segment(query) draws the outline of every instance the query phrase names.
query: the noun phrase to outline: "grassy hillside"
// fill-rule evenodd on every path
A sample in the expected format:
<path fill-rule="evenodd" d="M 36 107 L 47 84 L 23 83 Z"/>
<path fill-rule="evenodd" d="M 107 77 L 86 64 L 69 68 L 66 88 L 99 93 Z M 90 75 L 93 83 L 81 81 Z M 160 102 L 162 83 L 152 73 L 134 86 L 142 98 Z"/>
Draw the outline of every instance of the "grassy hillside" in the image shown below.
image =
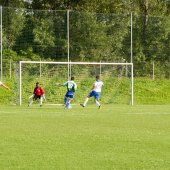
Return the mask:
<path fill-rule="evenodd" d="M 134 81 L 134 102 L 137 104 L 170 104 L 170 80 L 154 80 L 154 81 L 150 79 L 140 78 L 135 78 Z"/>
<path fill-rule="evenodd" d="M 170 104 L 170 80 L 154 80 L 143 78 L 134 78 L 134 104 Z M 129 91 L 129 81 L 125 80 L 117 87 L 116 88 L 116 83 L 118 83 L 111 80 L 105 79 L 104 82 L 105 85 L 103 89 L 102 96 L 102 103 L 127 103 L 128 105 Z M 14 95 L 14 91 L 13 82 L 7 80 L 3 82 L 10 87 L 11 87 L 11 91 L 9 91 L 1 87 L 0 88 L 0 104 L 5 104 L 9 103 L 14 104 L 15 99 L 16 101 L 16 96 Z M 62 102 L 62 99 L 65 92 L 65 88 L 60 89 L 56 87 L 55 85 L 55 81 L 51 82 L 45 82 L 46 86 L 45 85 L 45 90 L 47 91 L 47 95 L 48 99 L 50 95 L 51 94 L 61 102 Z M 91 87 L 92 83 L 95 80 L 91 79 L 87 81 L 78 82 L 79 87 L 76 93 L 75 102 L 79 102 L 78 100 L 79 98 L 81 102 L 88 93 Z M 27 100 L 29 95 L 31 94 L 35 83 L 34 80 L 28 80 L 31 82 L 26 82 L 26 88 L 24 93 L 23 96 L 25 95 L 25 99 Z M 54 86 L 57 88 L 56 89 L 52 87 Z M 93 103 L 93 100 L 89 101 Z M 82 95 L 83 91 L 85 93 Z M 61 91 L 56 91 L 59 90 Z"/>

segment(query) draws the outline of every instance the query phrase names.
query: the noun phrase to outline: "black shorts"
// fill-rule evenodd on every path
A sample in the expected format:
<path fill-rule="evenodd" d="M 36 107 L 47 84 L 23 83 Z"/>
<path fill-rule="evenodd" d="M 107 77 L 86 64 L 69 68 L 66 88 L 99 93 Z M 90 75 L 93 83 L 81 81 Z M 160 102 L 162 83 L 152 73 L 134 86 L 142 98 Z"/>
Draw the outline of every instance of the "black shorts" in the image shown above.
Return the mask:
<path fill-rule="evenodd" d="M 43 95 L 37 96 L 39 95 L 34 95 L 33 100 L 36 100 L 41 98 L 42 96 Z"/>

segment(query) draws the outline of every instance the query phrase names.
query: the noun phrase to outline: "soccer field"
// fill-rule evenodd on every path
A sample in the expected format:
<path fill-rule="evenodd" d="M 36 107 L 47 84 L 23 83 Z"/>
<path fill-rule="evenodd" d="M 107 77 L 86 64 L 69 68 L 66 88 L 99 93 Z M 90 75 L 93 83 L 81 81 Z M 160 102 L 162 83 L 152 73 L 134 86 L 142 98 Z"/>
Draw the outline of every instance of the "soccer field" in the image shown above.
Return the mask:
<path fill-rule="evenodd" d="M 75 104 L 71 110 L 64 110 L 62 106 L 44 106 L 41 108 L 37 105 L 33 105 L 31 108 L 15 106 L 0 106 L 0 169 L 3 170 L 64 170 L 115 170 L 166 170 L 170 169 L 170 105 L 147 105 L 133 106 L 133 107 L 126 105 L 104 105 L 100 110 L 94 105 L 88 105 L 85 109 Z"/>

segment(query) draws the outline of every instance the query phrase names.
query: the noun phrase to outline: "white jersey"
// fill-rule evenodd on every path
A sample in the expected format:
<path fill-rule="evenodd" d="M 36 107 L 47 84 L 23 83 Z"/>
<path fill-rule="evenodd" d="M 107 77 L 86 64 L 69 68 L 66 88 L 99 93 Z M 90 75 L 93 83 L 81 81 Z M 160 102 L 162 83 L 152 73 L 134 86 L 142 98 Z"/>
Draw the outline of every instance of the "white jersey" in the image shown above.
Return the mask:
<path fill-rule="evenodd" d="M 0 80 L 0 85 L 2 85 L 3 84 Z"/>
<path fill-rule="evenodd" d="M 102 86 L 103 86 L 103 82 L 101 80 L 97 80 L 96 82 L 95 80 L 94 87 L 93 91 L 100 92 L 101 92 Z"/>

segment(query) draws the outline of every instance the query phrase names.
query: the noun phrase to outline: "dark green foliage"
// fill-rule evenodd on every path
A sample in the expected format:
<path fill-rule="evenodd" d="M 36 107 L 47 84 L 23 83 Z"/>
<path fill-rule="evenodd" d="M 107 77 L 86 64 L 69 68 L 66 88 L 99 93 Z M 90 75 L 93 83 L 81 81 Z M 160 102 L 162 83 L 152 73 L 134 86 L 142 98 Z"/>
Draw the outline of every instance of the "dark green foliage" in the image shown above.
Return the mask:
<path fill-rule="evenodd" d="M 170 37 L 170 31 L 169 2 L 165 1 L 146 0 L 144 1 L 139 0 L 135 1 L 127 0 L 117 1 L 103 0 L 89 0 L 83 1 L 72 0 L 68 1 L 62 0 L 44 0 L 43 2 L 39 0 L 33 0 L 32 2 L 15 0 L 16 1 L 0 1 L 3 6 L 2 20 L 3 26 L 3 51 L 5 59 L 20 60 L 48 60 L 67 61 L 68 53 L 68 30 L 67 26 L 68 22 L 68 10 L 69 8 L 69 59 L 73 61 L 93 61 L 122 62 L 124 61 L 131 62 L 131 39 L 130 14 L 132 11 L 133 17 L 133 59 L 135 76 L 150 76 L 150 65 L 153 61 L 157 62 L 159 67 L 156 71 L 159 77 L 162 77 L 169 78 L 169 67 L 170 59 L 169 55 Z M 4 63 L 4 71 L 7 68 Z"/>

